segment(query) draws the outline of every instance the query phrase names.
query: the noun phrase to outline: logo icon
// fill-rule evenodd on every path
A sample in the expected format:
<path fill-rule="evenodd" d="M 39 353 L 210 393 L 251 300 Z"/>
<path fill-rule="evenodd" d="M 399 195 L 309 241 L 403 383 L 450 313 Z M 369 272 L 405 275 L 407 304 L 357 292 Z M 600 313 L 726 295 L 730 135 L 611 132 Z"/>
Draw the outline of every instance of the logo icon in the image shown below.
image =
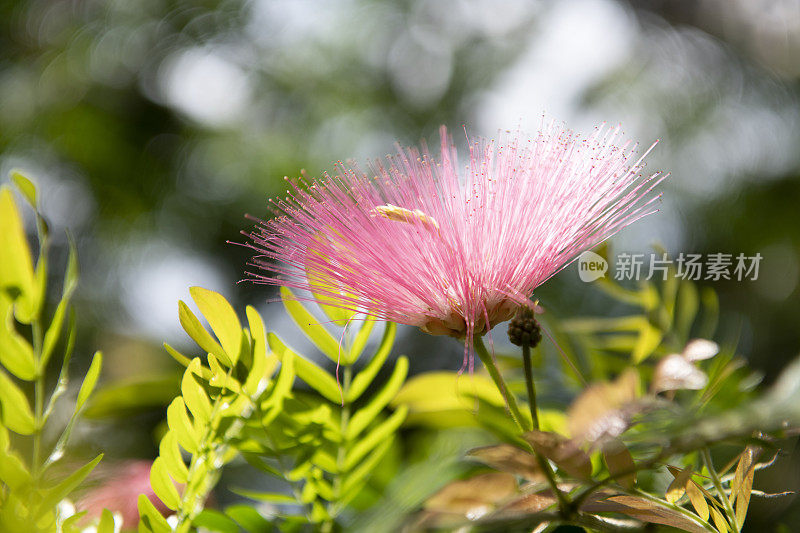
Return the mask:
<path fill-rule="evenodd" d="M 603 257 L 591 251 L 586 251 L 581 254 L 578 259 L 578 271 L 581 281 L 586 282 L 591 282 L 596 280 L 601 277 L 605 277 L 605 275 L 608 270 L 608 263 Z"/>

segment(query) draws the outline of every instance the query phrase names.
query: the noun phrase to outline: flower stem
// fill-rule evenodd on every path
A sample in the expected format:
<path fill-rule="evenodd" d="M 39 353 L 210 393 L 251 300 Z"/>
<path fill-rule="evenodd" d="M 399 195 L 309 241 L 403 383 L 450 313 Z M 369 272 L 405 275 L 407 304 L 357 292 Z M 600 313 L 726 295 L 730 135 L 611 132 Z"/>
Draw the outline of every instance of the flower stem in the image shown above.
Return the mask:
<path fill-rule="evenodd" d="M 509 411 L 519 429 L 524 433 L 532 429 L 523 425 L 523 420 L 515 399 L 506 385 L 492 357 L 486 349 L 481 337 L 476 336 L 473 340 L 475 350 L 504 398 Z M 567 494 L 558 487 L 552 467 L 546 459 L 534 450 L 532 446 L 528 444 L 530 450 L 536 458 L 539 465 L 559 503 L 559 509 L 564 518 L 569 519 L 575 512 Z M 538 429 L 538 418 L 535 414 L 535 394 L 531 401 L 531 408 L 534 422 Z M 529 394 L 533 388 L 529 387 Z M 527 380 L 532 384 L 532 379 Z"/>
<path fill-rule="evenodd" d="M 474 336 L 473 343 L 476 352 L 499 390 L 514 421 L 521 431 L 525 432 L 531 429 L 525 425 L 522 417 L 514 397 L 507 387 L 495 363 L 493 357 L 488 353 L 481 336 Z"/>
<path fill-rule="evenodd" d="M 538 430 L 540 426 L 539 422 L 535 386 L 533 379 L 531 355 L 531 349 L 528 343 L 523 342 L 522 346 L 523 362 L 525 375 L 525 379 L 533 429 Z"/>

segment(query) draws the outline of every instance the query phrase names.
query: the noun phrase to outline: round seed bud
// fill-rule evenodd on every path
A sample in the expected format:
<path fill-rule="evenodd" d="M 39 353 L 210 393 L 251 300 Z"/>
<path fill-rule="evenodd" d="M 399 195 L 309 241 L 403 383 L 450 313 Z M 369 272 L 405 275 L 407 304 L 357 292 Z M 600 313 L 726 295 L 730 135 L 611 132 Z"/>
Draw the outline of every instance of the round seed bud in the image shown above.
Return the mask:
<path fill-rule="evenodd" d="M 511 343 L 520 346 L 527 344 L 531 348 L 537 346 L 541 340 L 541 330 L 540 326 L 529 309 L 525 308 L 520 311 L 511 321 L 508 328 L 508 336 Z"/>

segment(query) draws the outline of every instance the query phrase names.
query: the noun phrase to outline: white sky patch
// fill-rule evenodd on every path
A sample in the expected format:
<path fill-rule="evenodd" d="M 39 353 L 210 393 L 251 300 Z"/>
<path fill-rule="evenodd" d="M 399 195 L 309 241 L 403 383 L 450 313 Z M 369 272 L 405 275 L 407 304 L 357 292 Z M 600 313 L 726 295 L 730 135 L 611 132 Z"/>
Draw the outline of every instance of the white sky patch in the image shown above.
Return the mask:
<path fill-rule="evenodd" d="M 167 242 L 161 241 L 140 246 L 133 246 L 120 254 L 122 265 L 119 272 L 120 286 L 124 287 L 125 295 L 121 299 L 133 323 L 124 325 L 127 331 L 133 330 L 154 339 L 176 339 L 185 337 L 178 318 L 178 301 L 183 300 L 198 313 L 190 297 L 189 288 L 193 286 L 201 286 L 224 294 L 226 286 L 233 281 L 223 279 L 218 270 L 205 258 Z"/>
<path fill-rule="evenodd" d="M 225 57 L 221 51 L 206 47 L 199 47 L 179 51 L 167 58 L 161 68 L 160 76 L 163 95 L 168 103 L 193 119 L 208 126 L 216 127 L 230 125 L 241 119 L 251 99 L 252 89 L 247 73 L 236 64 Z"/>
<path fill-rule="evenodd" d="M 478 118 L 479 130 L 485 134 L 492 134 L 499 129 L 506 129 L 521 124 L 523 130 L 531 132 L 539 129 L 543 112 L 553 118 L 568 122 L 572 128 L 581 130 L 593 126 L 597 119 L 584 111 L 578 113 L 578 99 L 584 90 L 626 59 L 636 36 L 636 26 L 631 22 L 629 14 L 617 4 L 609 0 L 577 0 L 570 2 L 554 3 L 549 11 L 543 12 L 531 37 L 528 49 L 514 66 L 483 96 Z"/>

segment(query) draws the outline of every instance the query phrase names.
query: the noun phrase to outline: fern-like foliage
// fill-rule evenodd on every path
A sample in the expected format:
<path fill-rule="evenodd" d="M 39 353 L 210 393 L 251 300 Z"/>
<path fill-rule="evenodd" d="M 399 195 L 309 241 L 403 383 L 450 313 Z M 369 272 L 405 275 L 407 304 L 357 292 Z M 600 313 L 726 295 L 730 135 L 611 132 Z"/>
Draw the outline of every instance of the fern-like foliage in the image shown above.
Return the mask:
<path fill-rule="evenodd" d="M 51 317 L 45 316 L 48 273 L 48 226 L 37 210 L 37 191 L 34 185 L 20 173 L 12 172 L 12 180 L 35 212 L 38 232 L 38 254 L 35 262 L 24 230 L 22 217 L 10 188 L 0 187 L 0 359 L 0 500 L 0 531 L 17 532 L 49 532 L 59 530 L 68 533 L 75 531 L 83 513 L 69 516 L 63 511 L 70 506 L 59 506 L 84 480 L 101 459 L 101 454 L 65 477 L 53 477 L 53 468 L 64 455 L 71 433 L 97 382 L 102 364 L 102 354 L 97 352 L 80 387 L 71 416 L 54 443 L 45 441 L 42 433 L 56 421 L 51 417 L 55 404 L 69 388 L 69 368 L 76 332 L 75 319 L 70 302 L 79 275 L 75 246 L 70 241 L 70 253 L 59 302 Z M 53 361 L 60 361 L 61 368 L 57 384 L 49 394 L 46 385 L 47 367 Z M 109 533 L 115 529 L 110 513 L 105 513 L 97 531 Z"/>
<path fill-rule="evenodd" d="M 258 313 L 249 306 L 246 311 L 248 327 L 244 329 L 230 304 L 219 293 L 192 287 L 191 296 L 212 329 L 210 333 L 182 301 L 178 309 L 182 326 L 207 356 L 190 358 L 166 344 L 167 351 L 185 367 L 180 396 L 174 399 L 166 412 L 169 429 L 160 442 L 160 453 L 151 470 L 151 484 L 157 496 L 176 514 L 171 522 L 166 521 L 144 495 L 139 498 L 140 530 L 157 532 L 188 531 L 195 525 L 218 531 L 261 531 L 278 522 L 283 531 L 308 526 L 332 529 L 347 506 L 360 495 L 370 477 L 394 444 L 394 436 L 407 414 L 404 407 L 387 416 L 382 412 L 403 384 L 408 370 L 408 359 L 399 357 L 388 380 L 379 389 L 372 386 L 391 350 L 397 327 L 388 323 L 372 358 L 357 374 L 353 369 L 367 345 L 375 324 L 367 319 L 354 333 L 347 328 L 345 342 L 341 342 L 325 329 L 306 307 L 284 291 L 284 303 L 289 314 L 321 352 L 341 364 L 342 385 L 322 367 L 292 350 L 274 333 L 268 333 Z M 285 492 L 267 492 L 235 488 L 241 496 L 276 505 L 276 513 L 264 517 L 248 505 L 237 504 L 220 512 L 204 508 L 204 502 L 219 478 L 220 468 L 239 454 L 258 469 L 285 482 Z M 330 318 L 345 327 L 353 317 L 328 307 Z M 298 377 L 306 387 L 294 386 Z"/>
<path fill-rule="evenodd" d="M 284 360 L 277 379 L 272 379 L 278 364 L 278 358 L 267 351 L 265 324 L 252 306 L 246 310 L 248 328 L 243 328 L 233 308 L 219 293 L 194 286 L 190 291 L 192 298 L 210 325 L 213 334 L 207 331 L 185 303 L 179 303 L 179 318 L 185 330 L 208 356 L 190 359 L 167 344 L 166 349 L 175 359 L 186 367 L 181 384 L 181 394 L 172 401 L 167 410 L 168 430 L 160 440 L 159 455 L 151 467 L 151 486 L 162 502 L 176 513 L 174 523 L 168 523 L 144 494 L 139 497 L 140 531 L 165 532 L 172 531 L 183 532 L 191 530 L 204 511 L 204 504 L 219 477 L 221 468 L 239 453 L 232 444 L 239 436 L 248 419 L 258 417 L 261 423 L 269 424 L 280 412 L 285 398 L 289 395 L 294 377 L 292 360 Z M 184 461 L 184 453 L 191 459 Z M 182 484 L 180 491 L 175 482 Z"/>

